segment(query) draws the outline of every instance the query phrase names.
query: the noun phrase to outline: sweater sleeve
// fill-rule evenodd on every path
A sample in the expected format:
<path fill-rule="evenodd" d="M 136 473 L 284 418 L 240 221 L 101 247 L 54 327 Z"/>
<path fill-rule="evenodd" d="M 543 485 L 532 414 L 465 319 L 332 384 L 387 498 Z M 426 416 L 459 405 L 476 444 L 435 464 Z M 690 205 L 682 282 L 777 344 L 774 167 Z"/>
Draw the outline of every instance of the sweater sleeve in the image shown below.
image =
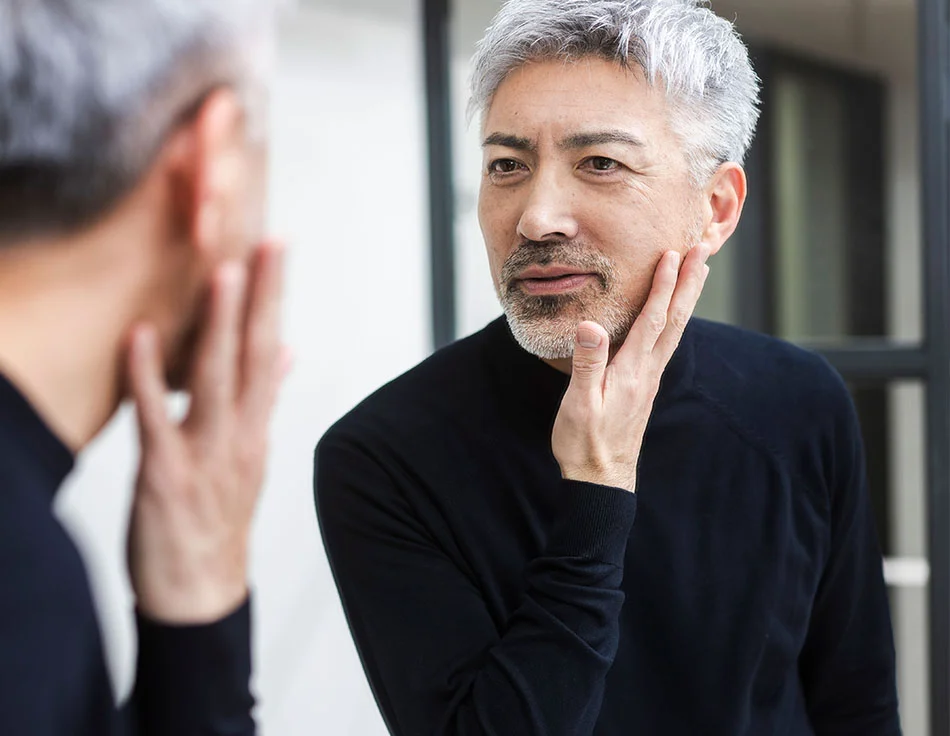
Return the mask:
<path fill-rule="evenodd" d="M 808 635 L 800 660 L 800 671 L 811 719 L 817 736 L 899 736 L 901 729 L 899 724 L 893 636 L 883 572 L 882 557 L 871 511 L 865 471 L 865 459 L 858 418 L 845 388 L 841 386 L 840 408 L 829 456 L 830 550 L 813 609 Z"/>
<path fill-rule="evenodd" d="M 131 731 L 138 736 L 250 736 L 256 732 L 252 712 L 254 702 L 250 689 L 251 664 L 250 633 L 250 602 L 246 602 L 236 611 L 216 623 L 200 626 L 170 626 L 158 624 L 141 615 L 137 616 L 139 651 L 136 686 L 128 709 L 135 726 Z"/>
<path fill-rule="evenodd" d="M 527 565 L 523 598 L 509 620 L 498 623 L 491 617 L 479 586 L 433 542 L 385 470 L 354 442 L 326 437 L 318 448 L 315 477 L 316 501 L 325 545 L 353 636 L 381 711 L 394 736 L 441 734 L 462 736 L 523 734 L 579 736 L 592 733 L 601 708 L 606 676 L 617 652 L 623 559 L 636 511 L 636 496 L 619 489 L 563 481 L 567 500 L 544 553 Z"/>

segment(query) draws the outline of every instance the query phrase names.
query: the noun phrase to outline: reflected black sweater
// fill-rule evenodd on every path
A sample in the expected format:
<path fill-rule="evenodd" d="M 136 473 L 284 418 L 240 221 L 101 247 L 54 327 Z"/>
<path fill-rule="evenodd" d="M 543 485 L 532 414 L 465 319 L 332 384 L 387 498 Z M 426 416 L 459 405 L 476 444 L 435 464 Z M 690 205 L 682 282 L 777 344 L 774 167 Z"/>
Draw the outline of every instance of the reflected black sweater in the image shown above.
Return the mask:
<path fill-rule="evenodd" d="M 116 709 L 103 655 L 101 639 L 85 568 L 76 547 L 54 515 L 52 507 L 56 491 L 73 468 L 74 458 L 13 386 L 0 375 L 0 735 L 13 736 L 244 736 L 254 733 L 250 690 L 250 612 L 247 604 L 226 619 L 212 625 L 192 627 L 165 627 L 138 616 L 139 654 L 135 694 L 123 712 Z"/>
<path fill-rule="evenodd" d="M 318 446 L 314 484 L 324 539 L 349 623 L 382 713 L 394 734 L 682 736 L 890 736 L 899 735 L 893 642 L 880 555 L 870 512 L 859 426 L 844 384 L 822 359 L 782 342 L 697 319 L 690 327 L 665 376 L 644 443 L 637 494 L 562 480 L 550 449 L 551 428 L 568 379 L 520 349 L 503 320 L 439 353 L 369 398 L 329 431 Z"/>

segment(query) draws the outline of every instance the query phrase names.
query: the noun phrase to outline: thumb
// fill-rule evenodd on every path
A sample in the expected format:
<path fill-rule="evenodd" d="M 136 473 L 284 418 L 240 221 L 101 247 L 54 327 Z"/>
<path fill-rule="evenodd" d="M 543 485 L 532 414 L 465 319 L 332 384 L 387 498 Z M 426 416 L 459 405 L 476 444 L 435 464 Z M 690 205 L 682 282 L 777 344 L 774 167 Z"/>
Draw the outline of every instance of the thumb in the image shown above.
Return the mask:
<path fill-rule="evenodd" d="M 170 426 L 165 401 L 167 391 L 158 338 L 154 328 L 147 326 L 140 326 L 135 329 L 132 336 L 129 358 L 129 385 L 136 407 L 141 442 L 144 447 L 160 441 L 169 430 Z"/>
<path fill-rule="evenodd" d="M 596 323 L 587 321 L 580 324 L 576 329 L 570 388 L 585 393 L 591 391 L 601 392 L 609 356 L 609 338 L 603 327 Z"/>

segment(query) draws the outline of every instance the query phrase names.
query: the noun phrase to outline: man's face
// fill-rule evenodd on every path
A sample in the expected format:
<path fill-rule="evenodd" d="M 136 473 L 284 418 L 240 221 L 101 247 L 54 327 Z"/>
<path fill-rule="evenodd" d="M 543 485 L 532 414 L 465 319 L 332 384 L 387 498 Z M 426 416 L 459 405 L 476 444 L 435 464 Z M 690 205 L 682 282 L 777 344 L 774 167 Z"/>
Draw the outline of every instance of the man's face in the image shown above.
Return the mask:
<path fill-rule="evenodd" d="M 682 143 L 671 130 L 669 108 L 662 84 L 650 87 L 640 70 L 624 70 L 618 64 L 593 57 L 574 62 L 546 61 L 529 63 L 509 75 L 496 92 L 484 123 L 484 164 L 478 218 L 486 242 L 493 279 L 513 332 L 525 349 L 547 360 L 571 356 L 577 323 L 590 319 L 604 326 L 615 346 L 622 342 L 649 293 L 655 268 L 664 253 L 672 249 L 684 253 L 700 241 L 704 226 L 703 193 L 691 180 Z"/>

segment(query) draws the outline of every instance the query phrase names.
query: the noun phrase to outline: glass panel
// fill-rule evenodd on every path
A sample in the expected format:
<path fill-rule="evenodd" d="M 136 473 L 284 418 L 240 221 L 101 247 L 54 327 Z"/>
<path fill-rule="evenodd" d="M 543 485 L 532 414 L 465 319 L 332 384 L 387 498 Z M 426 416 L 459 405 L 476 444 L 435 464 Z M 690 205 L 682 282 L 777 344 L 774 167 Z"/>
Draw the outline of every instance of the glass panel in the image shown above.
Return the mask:
<path fill-rule="evenodd" d="M 728 278 L 712 272 L 709 285 L 713 292 L 700 306 L 707 316 L 741 324 L 766 325 L 783 337 L 811 342 L 865 336 L 886 337 L 904 343 L 920 343 L 923 338 L 918 89 L 916 66 L 916 2 L 859 3 L 845 12 L 833 3 L 801 3 L 790 0 L 712 0 L 717 13 L 736 22 L 741 35 L 771 64 L 759 70 L 766 82 L 763 122 L 757 135 L 765 165 L 762 175 L 750 176 L 750 192 L 771 187 L 770 201 L 756 214 L 772 220 L 759 233 L 739 231 L 723 252 L 761 249 L 771 272 L 759 276 L 766 285 L 766 314 L 745 315 L 743 298 L 722 299 L 721 292 Z M 733 284 L 741 298 L 743 283 Z M 729 265 L 720 256 L 719 268 Z"/>
<path fill-rule="evenodd" d="M 928 658 L 929 642 L 927 582 L 929 578 L 929 567 L 926 562 L 925 407 L 924 385 L 918 382 L 896 382 L 887 386 L 852 386 L 852 393 L 860 416 L 866 447 L 869 487 L 879 533 L 888 563 L 885 569 L 889 583 L 898 662 L 898 679 L 905 736 L 929 736 L 929 662 Z"/>
<path fill-rule="evenodd" d="M 791 340 L 839 338 L 849 333 L 848 317 L 851 298 L 847 264 L 847 242 L 850 236 L 847 224 L 848 188 L 844 101 L 835 87 L 794 74 L 780 74 L 773 81 L 775 147 L 774 151 L 776 238 L 776 321 L 777 333 Z"/>

